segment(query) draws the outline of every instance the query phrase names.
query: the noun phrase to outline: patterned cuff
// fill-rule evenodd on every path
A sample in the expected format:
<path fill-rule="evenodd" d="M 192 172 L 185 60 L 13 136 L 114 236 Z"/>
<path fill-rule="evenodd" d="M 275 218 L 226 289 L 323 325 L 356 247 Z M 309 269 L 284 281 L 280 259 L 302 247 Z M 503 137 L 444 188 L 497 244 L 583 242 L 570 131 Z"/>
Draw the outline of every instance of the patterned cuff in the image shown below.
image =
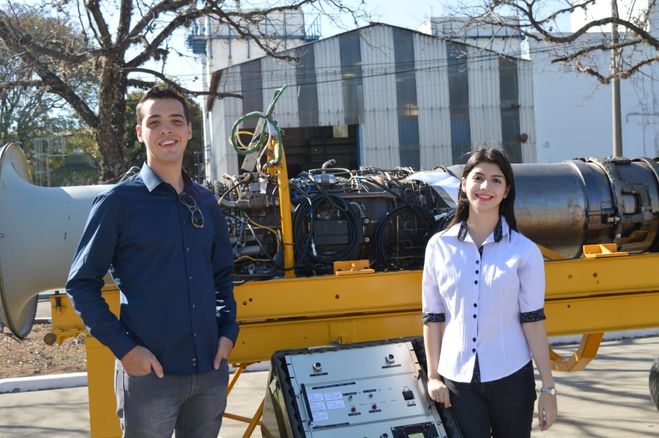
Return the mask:
<path fill-rule="evenodd" d="M 437 313 L 439 314 L 431 313 L 424 313 L 423 316 L 423 322 L 424 324 L 431 323 L 441 323 L 445 322 L 445 313 Z"/>
<path fill-rule="evenodd" d="M 544 312 L 544 307 L 534 311 L 528 312 L 520 312 L 520 319 L 521 323 L 528 323 L 533 322 L 542 321 L 546 319 Z"/>

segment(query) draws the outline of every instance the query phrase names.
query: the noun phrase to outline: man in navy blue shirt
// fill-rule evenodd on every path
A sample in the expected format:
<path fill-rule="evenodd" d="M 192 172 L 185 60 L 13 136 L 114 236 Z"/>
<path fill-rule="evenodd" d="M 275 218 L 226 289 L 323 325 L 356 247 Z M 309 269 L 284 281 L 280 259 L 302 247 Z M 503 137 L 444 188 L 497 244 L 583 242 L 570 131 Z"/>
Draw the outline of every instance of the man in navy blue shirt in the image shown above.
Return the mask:
<path fill-rule="evenodd" d="M 99 195 L 94 203 L 71 267 L 66 289 L 91 334 L 108 347 L 116 357 L 115 387 L 117 410 L 125 437 L 170 437 L 175 429 L 177 437 L 217 438 L 226 404 L 226 391 L 228 380 L 228 358 L 238 335 L 232 280 L 232 254 L 224 218 L 213 194 L 191 181 L 182 168 L 183 153 L 192 134 L 189 110 L 184 99 L 172 89 L 154 87 L 146 92 L 137 106 L 137 137 L 146 146 L 147 160 L 140 172 Z M 119 320 L 112 314 L 101 295 L 105 274 L 109 271 L 120 292 L 121 310 Z"/>

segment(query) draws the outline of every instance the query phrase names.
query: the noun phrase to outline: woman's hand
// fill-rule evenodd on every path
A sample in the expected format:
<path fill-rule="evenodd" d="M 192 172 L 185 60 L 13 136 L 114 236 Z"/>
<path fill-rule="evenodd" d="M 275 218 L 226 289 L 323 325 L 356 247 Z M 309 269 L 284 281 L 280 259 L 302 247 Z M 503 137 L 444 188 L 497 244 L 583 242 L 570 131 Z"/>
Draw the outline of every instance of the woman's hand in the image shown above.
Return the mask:
<path fill-rule="evenodd" d="M 547 393 L 541 392 L 538 401 L 538 417 L 540 429 L 543 431 L 550 428 L 556 420 L 557 416 L 557 396 Z"/>
<path fill-rule="evenodd" d="M 449 390 L 443 381 L 438 377 L 430 377 L 428 383 L 428 392 L 432 400 L 438 403 L 442 403 L 445 408 L 451 407 Z"/>

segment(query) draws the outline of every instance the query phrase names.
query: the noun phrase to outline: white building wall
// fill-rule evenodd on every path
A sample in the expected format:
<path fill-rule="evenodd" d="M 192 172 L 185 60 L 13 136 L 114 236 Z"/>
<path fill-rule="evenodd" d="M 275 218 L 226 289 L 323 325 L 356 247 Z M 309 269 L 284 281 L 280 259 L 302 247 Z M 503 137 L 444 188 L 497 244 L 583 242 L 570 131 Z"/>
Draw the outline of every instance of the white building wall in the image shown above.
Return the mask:
<path fill-rule="evenodd" d="M 429 21 L 420 26 L 419 31 L 431 34 L 431 35 L 444 38 L 501 53 L 517 57 L 521 56 L 521 48 L 520 44 L 522 39 L 520 34 L 510 27 L 496 26 L 489 24 L 479 23 L 468 17 L 464 17 L 448 16 L 449 17 L 431 17 Z M 518 24 L 519 20 L 517 17 L 507 17 L 506 20 L 512 25 Z"/>
<path fill-rule="evenodd" d="M 233 175 L 239 175 L 238 162 L 238 154 L 230 143 L 229 139 L 233 124 L 243 113 L 242 99 L 230 97 L 222 99 L 216 99 L 209 115 L 210 119 L 212 148 L 211 149 L 211 159 L 210 172 L 208 176 L 210 180 L 220 180 L 224 174 Z M 240 66 L 235 66 L 226 71 L 226 75 L 221 78 L 218 88 L 218 92 L 231 92 L 235 93 L 236 86 L 240 83 Z"/>
<path fill-rule="evenodd" d="M 533 85 L 533 66 L 531 62 L 526 61 L 517 63 L 518 79 L 519 110 L 520 120 L 520 134 L 527 134 L 527 141 L 521 143 L 522 161 L 525 163 L 533 163 L 538 162 L 536 142 L 534 106 Z"/>
<path fill-rule="evenodd" d="M 499 58 L 496 53 L 484 51 L 475 47 L 469 47 L 467 65 L 469 81 L 469 112 L 472 148 L 474 150 L 487 146 L 502 147 L 501 120 L 500 86 L 499 75 Z"/>
<path fill-rule="evenodd" d="M 360 115 L 358 135 L 359 158 L 360 164 L 385 168 L 397 167 L 400 163 L 394 44 L 392 27 L 382 25 L 363 28 L 360 40 L 362 68 L 363 111 Z M 446 43 L 440 39 L 415 33 L 414 40 L 420 156 L 420 166 L 426 168 L 452 164 L 451 127 Z M 468 68 L 470 95 L 471 136 L 475 147 L 487 144 L 501 145 L 500 92 L 498 58 L 492 53 L 471 47 Z M 314 53 L 319 115 L 319 126 L 334 126 L 346 124 L 338 37 L 319 41 L 308 46 Z M 237 98 L 216 99 L 209 117 L 211 153 L 209 177 L 216 179 L 225 174 L 238 175 L 237 155 L 228 141 L 232 124 L 243 114 L 242 100 Z M 262 58 L 261 65 L 264 111 L 270 103 L 275 89 L 286 83 L 291 85 L 278 102 L 275 111 L 275 118 L 283 128 L 299 127 L 299 112 L 296 89 L 296 73 L 294 64 Z M 532 86 L 527 82 L 532 76 L 523 74 L 529 63 L 519 61 L 520 122 L 521 132 L 529 134 L 529 141 L 522 145 L 524 162 L 534 161 L 535 153 Z M 218 91 L 241 94 L 241 64 L 222 70 Z"/>
<path fill-rule="evenodd" d="M 452 164 L 451 149 L 451 133 L 449 103 L 449 93 L 447 69 L 443 60 L 447 59 L 446 44 L 442 41 L 438 43 L 437 39 L 415 34 L 414 39 L 417 97 L 420 152 L 420 163 L 422 168 L 431 169 L 437 166 Z"/>
<path fill-rule="evenodd" d="M 219 39 L 212 40 L 211 49 L 212 52 L 208 59 L 211 64 L 213 71 L 217 70 L 246 61 L 264 56 L 265 52 L 251 40 Z"/>
<path fill-rule="evenodd" d="M 296 81 L 296 74 L 295 65 L 291 62 L 269 58 L 263 58 L 261 62 L 262 68 L 263 98 L 263 106 L 261 111 L 265 112 L 273 99 L 275 91 L 285 85 L 289 86 L 278 99 L 273 114 L 273 120 L 276 120 L 281 128 L 299 126 L 299 116 Z"/>
<path fill-rule="evenodd" d="M 578 30 L 589 22 L 612 16 L 611 0 L 597 0 L 586 9 L 578 8 L 570 15 L 570 27 L 573 32 Z M 617 0 L 618 8 L 618 13 L 621 19 L 632 21 L 646 11 L 648 7 L 648 0 Z M 598 33 L 603 32 L 611 32 L 611 25 L 606 25 L 597 27 L 590 28 L 588 32 Z"/>
<path fill-rule="evenodd" d="M 360 153 L 362 165 L 386 168 L 392 168 L 400 165 L 398 128 L 396 84 L 394 46 L 392 29 L 385 26 L 375 26 L 362 29 L 360 33 L 364 104 L 363 121 L 361 125 L 362 142 Z"/>
<path fill-rule="evenodd" d="M 207 48 L 208 56 L 208 62 L 211 67 L 211 72 L 253 59 L 259 58 L 265 55 L 265 51 L 251 38 L 239 38 L 237 32 L 225 23 L 220 24 L 215 20 L 211 19 L 205 21 L 209 33 L 208 36 L 210 43 Z M 305 27 L 304 16 L 303 12 L 283 11 L 269 14 L 267 19 L 263 20 L 258 30 L 253 26 L 249 26 L 249 32 L 255 35 L 262 34 L 272 37 L 266 44 L 277 52 L 289 49 L 305 44 L 304 37 L 306 31 Z"/>
<path fill-rule="evenodd" d="M 314 51 L 319 115 L 319 126 L 332 126 L 345 124 L 345 116 L 342 91 L 339 38 L 329 38 L 313 44 Z"/>
<path fill-rule="evenodd" d="M 593 78 L 564 66 L 552 63 L 546 45 L 532 44 L 531 51 L 534 71 L 533 86 L 537 143 L 537 157 L 539 162 L 557 162 L 578 157 L 612 155 L 611 87 L 600 84 Z M 623 155 L 627 157 L 647 156 L 652 157 L 659 155 L 659 130 L 657 100 L 659 96 L 659 73 L 657 65 L 650 65 L 634 76 L 621 82 L 621 108 L 623 147 Z"/>

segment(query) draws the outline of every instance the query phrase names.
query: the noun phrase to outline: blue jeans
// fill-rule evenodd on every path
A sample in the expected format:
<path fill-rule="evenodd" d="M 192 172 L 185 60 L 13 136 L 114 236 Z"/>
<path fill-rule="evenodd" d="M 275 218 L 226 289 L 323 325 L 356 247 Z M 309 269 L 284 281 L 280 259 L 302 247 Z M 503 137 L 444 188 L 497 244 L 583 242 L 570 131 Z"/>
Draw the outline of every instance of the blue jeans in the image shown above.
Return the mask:
<path fill-rule="evenodd" d="M 487 438 L 491 436 L 497 438 L 530 438 L 534 409 L 534 403 L 536 399 L 535 384 L 532 362 L 530 362 L 509 376 L 494 381 L 481 383 L 462 383 L 445 379 L 445 383 L 449 389 L 453 413 L 462 431 L 464 438 Z"/>
<path fill-rule="evenodd" d="M 223 360 L 219 369 L 204 374 L 178 375 L 166 374 L 161 380 L 153 373 L 142 376 L 130 376 L 123 369 L 119 360 L 115 363 L 115 392 L 117 404 L 117 414 L 120 420 L 124 438 L 170 438 L 175 429 L 177 438 L 217 438 L 221 426 L 223 414 L 226 406 L 226 393 L 228 381 L 228 362 Z"/>

